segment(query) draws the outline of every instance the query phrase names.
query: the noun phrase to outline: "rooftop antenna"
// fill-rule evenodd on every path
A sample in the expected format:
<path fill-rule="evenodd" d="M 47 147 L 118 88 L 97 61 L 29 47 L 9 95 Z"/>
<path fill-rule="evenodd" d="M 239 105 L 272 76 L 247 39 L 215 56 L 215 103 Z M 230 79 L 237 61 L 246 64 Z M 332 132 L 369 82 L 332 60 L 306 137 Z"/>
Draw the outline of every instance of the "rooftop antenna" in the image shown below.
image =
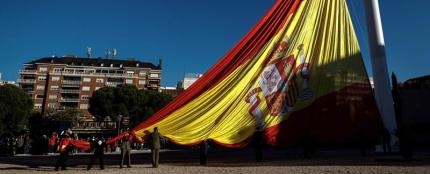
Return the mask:
<path fill-rule="evenodd" d="M 88 58 L 91 58 L 92 54 L 92 48 L 91 47 L 87 47 L 87 49 L 86 53 Z"/>
<path fill-rule="evenodd" d="M 115 47 L 112 51 L 112 59 L 115 59 L 117 55 L 117 50 Z"/>
<path fill-rule="evenodd" d="M 112 52 L 108 49 L 105 49 L 105 58 L 108 59 L 110 57 L 111 53 Z"/>

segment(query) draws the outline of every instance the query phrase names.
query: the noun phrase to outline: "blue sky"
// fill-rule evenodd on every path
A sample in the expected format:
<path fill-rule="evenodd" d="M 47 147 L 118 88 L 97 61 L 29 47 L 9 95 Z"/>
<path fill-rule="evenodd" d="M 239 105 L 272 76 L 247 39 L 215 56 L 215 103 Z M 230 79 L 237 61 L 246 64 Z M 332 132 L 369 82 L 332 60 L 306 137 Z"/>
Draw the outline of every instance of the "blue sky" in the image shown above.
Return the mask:
<path fill-rule="evenodd" d="M 187 72 L 202 73 L 208 69 L 243 37 L 273 4 L 275 0 L 158 0 L 154 1 L 144 0 L 76 0 L 72 1 L 50 0 L 1 0 L 0 5 L 0 71 L 3 75 L 3 79 L 14 80 L 18 79 L 18 71 L 25 62 L 45 56 L 71 54 L 84 57 L 86 47 L 92 47 L 95 56 L 103 56 L 105 48 L 118 48 L 119 58 L 134 57 L 140 60 L 157 63 L 159 58 L 163 59 L 163 86 L 174 86 Z M 416 0 L 404 1 L 380 0 L 387 50 L 389 72 L 396 71 L 401 81 L 414 77 L 430 74 L 430 58 L 428 54 L 430 23 L 428 6 L 430 2 Z M 367 43 L 364 13 L 362 0 L 348 0 L 367 67 L 370 71 L 369 58 L 367 54 Z"/>

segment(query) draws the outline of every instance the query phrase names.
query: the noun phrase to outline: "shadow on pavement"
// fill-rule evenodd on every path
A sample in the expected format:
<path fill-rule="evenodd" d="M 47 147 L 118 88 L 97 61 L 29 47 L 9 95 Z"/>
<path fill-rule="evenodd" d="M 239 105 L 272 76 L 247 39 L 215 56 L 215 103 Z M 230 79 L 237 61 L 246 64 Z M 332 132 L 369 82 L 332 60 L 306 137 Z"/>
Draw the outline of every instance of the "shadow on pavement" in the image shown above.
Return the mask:
<path fill-rule="evenodd" d="M 426 166 L 430 165 L 430 152 L 425 152 L 421 153 L 412 160 L 404 160 L 398 155 L 381 155 L 371 154 L 367 156 L 360 156 L 360 152 L 351 149 L 331 150 L 319 150 L 313 158 L 307 159 L 303 157 L 303 152 L 299 149 L 281 150 L 269 149 L 265 149 L 264 154 L 264 162 L 255 162 L 254 150 L 250 148 L 240 149 L 215 149 L 210 150 L 208 154 L 208 163 L 207 167 L 230 167 L 275 166 Z M 44 156 L 28 156 L 0 157 L 0 170 L 39 170 L 48 171 L 53 169 L 59 155 L 46 155 Z M 186 166 L 200 166 L 199 161 L 199 157 L 200 153 L 198 149 L 185 149 L 181 150 L 165 150 L 160 153 L 160 165 Z M 70 156 L 67 162 L 68 167 L 79 169 L 85 169 L 87 164 L 91 158 L 91 154 L 75 154 Z M 146 168 L 150 166 L 151 153 L 139 151 L 132 154 L 132 165 L 139 168 L 143 167 Z M 120 158 L 119 154 L 106 153 L 105 156 L 105 164 L 107 169 L 112 168 L 119 168 Z M 92 169 L 99 169 L 97 160 Z"/>

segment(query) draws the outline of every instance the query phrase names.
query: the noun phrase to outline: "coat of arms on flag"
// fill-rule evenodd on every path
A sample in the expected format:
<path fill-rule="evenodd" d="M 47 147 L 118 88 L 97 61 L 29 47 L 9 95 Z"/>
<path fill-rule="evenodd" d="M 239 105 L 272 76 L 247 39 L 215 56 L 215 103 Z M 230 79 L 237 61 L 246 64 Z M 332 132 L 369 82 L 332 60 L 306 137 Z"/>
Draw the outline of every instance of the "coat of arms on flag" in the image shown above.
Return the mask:
<path fill-rule="evenodd" d="M 267 115 L 274 116 L 284 116 L 293 111 L 294 105 L 298 99 L 307 100 L 314 96 L 308 87 L 309 73 L 308 65 L 303 54 L 303 44 L 298 47 L 299 55 L 299 64 L 297 67 L 296 64 L 297 60 L 294 55 L 285 56 L 288 45 L 288 40 L 283 40 L 275 50 L 269 63 L 265 67 L 262 73 L 258 78 L 258 85 L 250 90 L 245 100 L 250 104 L 249 113 L 255 117 L 260 124 L 263 120 L 264 115 L 260 105 L 262 101 L 260 98 L 259 93 L 261 93 L 264 97 L 264 101 L 269 111 Z M 302 83 L 300 85 L 297 78 L 301 78 Z"/>

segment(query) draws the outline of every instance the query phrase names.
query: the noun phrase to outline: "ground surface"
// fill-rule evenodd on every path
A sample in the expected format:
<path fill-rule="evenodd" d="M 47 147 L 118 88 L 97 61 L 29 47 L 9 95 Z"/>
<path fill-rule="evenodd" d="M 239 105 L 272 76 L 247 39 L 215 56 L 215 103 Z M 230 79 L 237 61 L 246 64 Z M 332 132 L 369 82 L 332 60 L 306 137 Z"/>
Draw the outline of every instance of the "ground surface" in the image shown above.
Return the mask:
<path fill-rule="evenodd" d="M 73 174 L 86 173 L 98 173 L 102 174 L 117 173 L 161 173 L 179 173 L 183 174 L 192 173 L 212 173 L 216 174 L 225 173 L 251 174 L 256 173 L 260 174 L 265 173 L 297 173 L 301 174 L 314 173 L 323 174 L 340 173 L 349 173 L 354 174 L 369 173 L 373 174 L 380 173 L 417 173 L 421 174 L 430 173 L 430 152 L 417 152 L 413 160 L 405 160 L 395 155 L 387 156 L 371 154 L 367 156 L 360 156 L 359 153 L 353 150 L 319 150 L 317 154 L 311 159 L 304 159 L 300 150 L 265 150 L 264 156 L 265 161 L 261 163 L 253 162 L 254 158 L 252 149 L 237 150 L 213 149 L 209 150 L 209 158 L 207 166 L 199 166 L 199 150 L 188 149 L 186 150 L 164 150 L 161 154 L 161 162 L 160 167 L 155 169 L 150 167 L 150 156 L 149 151 L 134 151 L 132 158 L 132 168 L 119 169 L 119 156 L 117 153 L 107 154 L 105 158 L 106 170 L 99 170 L 97 162 L 90 171 L 85 170 L 87 162 L 89 161 L 90 155 L 86 154 L 75 154 L 70 157 L 68 163 L 68 170 L 56 172 L 53 167 L 57 159 L 57 155 L 33 156 L 0 157 L 0 173 L 69 173 Z"/>

